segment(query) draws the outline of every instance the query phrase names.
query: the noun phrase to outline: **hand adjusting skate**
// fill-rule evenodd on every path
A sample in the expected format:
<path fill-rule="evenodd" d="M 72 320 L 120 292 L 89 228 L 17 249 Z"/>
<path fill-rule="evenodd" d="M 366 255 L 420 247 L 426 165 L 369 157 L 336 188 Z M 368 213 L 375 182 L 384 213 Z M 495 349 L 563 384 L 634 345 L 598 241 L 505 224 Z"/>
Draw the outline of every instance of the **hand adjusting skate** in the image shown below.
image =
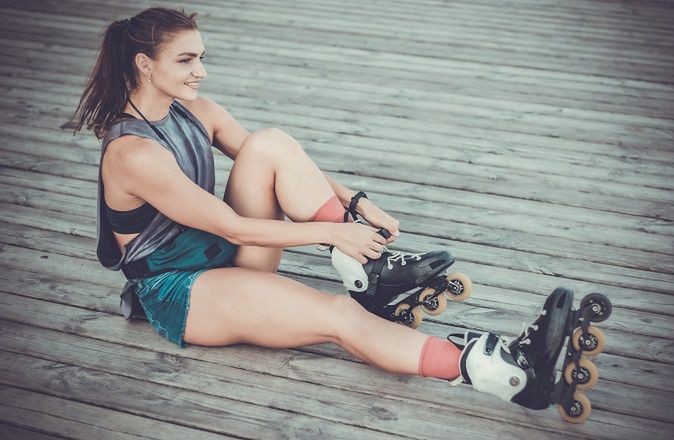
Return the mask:
<path fill-rule="evenodd" d="M 525 327 L 519 337 L 510 342 L 496 334 L 470 331 L 463 336 L 463 344 L 453 342 L 460 347 L 465 347 L 460 358 L 461 376 L 451 384 L 463 382 L 472 384 L 474 388 L 531 409 L 544 409 L 555 403 L 563 419 L 572 423 L 582 423 L 590 416 L 591 408 L 589 400 L 577 390 L 590 389 L 598 380 L 598 369 L 583 354 L 595 355 L 603 350 L 604 342 L 603 334 L 589 323 L 600 322 L 608 318 L 611 312 L 611 304 L 606 296 L 596 293 L 591 294 L 582 299 L 579 310 L 572 310 L 573 291 L 558 287 L 547 299 L 541 312 L 536 320 Z M 556 382 L 555 366 L 568 336 L 569 340 L 564 358 L 563 378 Z M 448 340 L 458 335 L 449 335 Z"/>
<path fill-rule="evenodd" d="M 454 258 L 447 251 L 439 251 L 417 254 L 404 254 L 400 252 L 391 252 L 385 245 L 381 257 L 375 260 L 371 259 L 364 265 L 334 247 L 331 247 L 333 265 L 341 276 L 344 285 L 351 295 L 355 299 L 369 311 L 383 318 L 415 328 L 419 326 L 422 320 L 421 312 L 431 315 L 438 315 L 445 310 L 448 298 L 458 302 L 465 299 L 472 293 L 472 283 L 468 277 L 460 273 L 444 274 L 447 268 L 455 262 Z M 356 222 L 361 222 L 356 216 L 354 198 L 345 216 L 352 215 Z M 381 227 L 377 233 L 388 239 L 392 233 Z M 401 296 L 405 296 L 401 301 L 397 298 Z"/>

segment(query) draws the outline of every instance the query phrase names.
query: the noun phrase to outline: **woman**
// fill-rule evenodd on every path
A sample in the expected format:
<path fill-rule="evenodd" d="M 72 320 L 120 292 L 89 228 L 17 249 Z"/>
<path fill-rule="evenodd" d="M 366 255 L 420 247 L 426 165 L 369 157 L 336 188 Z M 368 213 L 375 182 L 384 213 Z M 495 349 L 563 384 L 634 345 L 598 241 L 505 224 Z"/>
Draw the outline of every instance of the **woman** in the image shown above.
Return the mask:
<path fill-rule="evenodd" d="M 269 347 L 292 347 L 332 342 L 368 363 L 394 373 L 422 375 L 459 381 L 471 379 L 475 387 L 510 400 L 526 391 L 527 373 L 513 361 L 491 360 L 479 347 L 490 343 L 486 335 L 472 338 L 464 355 L 456 344 L 379 318 L 346 295 L 330 295 L 276 274 L 283 247 L 327 243 L 363 264 L 379 258 L 398 233 L 399 222 L 365 198 L 324 176 L 294 139 L 276 128 L 249 133 L 220 105 L 198 95 L 199 83 L 208 75 L 202 63 L 205 49 L 192 13 L 152 7 L 129 19 L 112 23 L 106 30 L 98 59 L 77 110 L 79 131 L 85 123 L 103 141 L 99 177 L 98 256 L 105 268 L 123 270 L 128 279 L 122 298 L 137 298 L 144 313 L 160 334 L 181 347 L 190 344 L 217 346 L 245 343 Z M 211 144 L 234 160 L 223 201 L 213 196 L 214 172 Z M 371 226 L 345 222 L 345 206 L 351 204 Z M 498 387 L 480 375 L 494 376 L 495 368 L 482 366 L 496 361 L 500 370 Z M 386 240 L 376 229 L 383 228 L 394 234 Z M 509 350 L 500 342 L 498 353 Z M 490 385 L 478 386 L 483 379 Z"/>

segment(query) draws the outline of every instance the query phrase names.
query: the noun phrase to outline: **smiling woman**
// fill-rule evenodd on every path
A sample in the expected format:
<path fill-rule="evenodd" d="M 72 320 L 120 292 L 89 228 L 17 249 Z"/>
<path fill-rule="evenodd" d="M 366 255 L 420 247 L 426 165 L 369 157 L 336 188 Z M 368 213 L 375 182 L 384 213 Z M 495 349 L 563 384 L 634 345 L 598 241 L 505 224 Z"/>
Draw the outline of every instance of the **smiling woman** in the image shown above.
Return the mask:
<path fill-rule="evenodd" d="M 375 205 L 363 192 L 355 192 L 324 176 L 297 141 L 282 131 L 271 127 L 250 134 L 222 106 L 198 95 L 199 83 L 208 74 L 201 61 L 206 50 L 192 13 L 153 7 L 129 19 L 113 22 L 106 30 L 97 61 L 78 107 L 77 132 L 86 124 L 102 141 L 98 182 L 97 257 L 108 270 L 122 270 L 128 281 L 121 292 L 124 317 L 145 316 L 162 336 L 183 348 L 187 343 L 208 346 L 248 343 L 269 347 L 294 347 L 327 342 L 336 343 L 358 358 L 391 372 L 472 381 L 476 388 L 528 406 L 546 407 L 550 391 L 531 379 L 518 365 L 527 355 L 532 365 L 552 362 L 525 347 L 517 350 L 517 361 L 495 335 L 474 336 L 463 355 L 459 345 L 390 321 L 417 327 L 422 309 L 436 315 L 450 289 L 455 298 L 469 295 L 470 280 L 442 274 L 454 260 L 444 251 L 415 254 L 391 253 L 386 247 L 398 234 L 398 221 Z M 331 244 L 332 261 L 354 296 L 330 295 L 277 274 L 283 247 L 313 244 Z M 215 171 L 212 145 L 234 160 L 223 200 L 214 196 Z M 547 327 L 540 318 L 521 339 L 524 345 L 546 340 Z M 369 225 L 347 220 L 360 215 Z M 543 384 L 550 380 L 551 371 L 540 375 Z M 389 307 L 403 293 L 406 299 Z M 555 322 L 566 323 L 564 315 Z"/>

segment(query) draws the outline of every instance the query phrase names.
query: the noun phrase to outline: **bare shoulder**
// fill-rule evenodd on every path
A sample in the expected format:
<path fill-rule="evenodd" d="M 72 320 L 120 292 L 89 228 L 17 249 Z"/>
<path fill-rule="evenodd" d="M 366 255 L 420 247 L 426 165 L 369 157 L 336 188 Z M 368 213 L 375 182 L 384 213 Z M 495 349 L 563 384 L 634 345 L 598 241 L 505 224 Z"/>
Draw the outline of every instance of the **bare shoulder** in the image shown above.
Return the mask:
<path fill-rule="evenodd" d="M 172 154 L 153 139 L 131 135 L 127 135 L 111 141 L 108 145 L 104 156 L 102 166 L 104 174 L 126 177 L 148 167 L 155 167 L 163 163 L 167 160 L 175 160 Z"/>
<path fill-rule="evenodd" d="M 200 96 L 191 101 L 178 100 L 178 102 L 188 109 L 204 126 L 208 132 L 210 140 L 213 139 L 215 128 L 215 123 L 219 118 L 220 114 L 224 109 L 214 101 L 206 97 Z"/>

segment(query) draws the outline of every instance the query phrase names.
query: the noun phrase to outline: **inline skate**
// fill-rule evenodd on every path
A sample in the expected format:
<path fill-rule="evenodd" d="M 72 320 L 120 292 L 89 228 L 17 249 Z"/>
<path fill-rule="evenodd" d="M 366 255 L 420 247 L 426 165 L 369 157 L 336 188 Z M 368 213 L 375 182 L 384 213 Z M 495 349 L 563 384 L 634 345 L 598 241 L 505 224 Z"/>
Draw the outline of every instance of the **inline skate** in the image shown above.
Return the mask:
<path fill-rule="evenodd" d="M 381 257 L 375 260 L 371 259 L 364 265 L 332 246 L 332 263 L 340 275 L 346 288 L 352 297 L 369 311 L 383 318 L 414 328 L 418 327 L 422 320 L 422 311 L 429 315 L 438 315 L 446 309 L 447 299 L 458 301 L 464 300 L 472 293 L 472 283 L 468 277 L 460 273 L 445 274 L 446 269 L 454 263 L 454 259 L 447 251 L 438 251 L 416 254 L 404 254 L 400 252 L 391 252 L 385 247 Z M 390 237 L 390 232 L 380 228 L 379 233 L 386 238 Z M 398 300 L 401 296 L 405 296 L 402 300 Z"/>
<path fill-rule="evenodd" d="M 462 382 L 472 384 L 476 390 L 489 393 L 530 409 L 544 409 L 556 403 L 560 414 L 566 422 L 582 423 L 589 417 L 591 410 L 590 402 L 580 390 L 590 389 L 596 384 L 599 376 L 597 367 L 586 356 L 593 356 L 603 352 L 605 341 L 603 333 L 589 323 L 604 321 L 611 315 L 612 306 L 607 297 L 596 292 L 584 297 L 578 310 L 572 310 L 573 291 L 558 287 L 547 299 L 538 318 L 524 329 L 518 338 L 508 341 L 496 334 L 468 331 L 463 337 L 463 344 L 454 343 L 464 349 L 459 359 L 461 376 L 451 384 L 455 385 Z M 561 376 L 557 381 L 555 367 L 568 336 Z M 457 335 L 449 335 L 449 340 Z"/>

